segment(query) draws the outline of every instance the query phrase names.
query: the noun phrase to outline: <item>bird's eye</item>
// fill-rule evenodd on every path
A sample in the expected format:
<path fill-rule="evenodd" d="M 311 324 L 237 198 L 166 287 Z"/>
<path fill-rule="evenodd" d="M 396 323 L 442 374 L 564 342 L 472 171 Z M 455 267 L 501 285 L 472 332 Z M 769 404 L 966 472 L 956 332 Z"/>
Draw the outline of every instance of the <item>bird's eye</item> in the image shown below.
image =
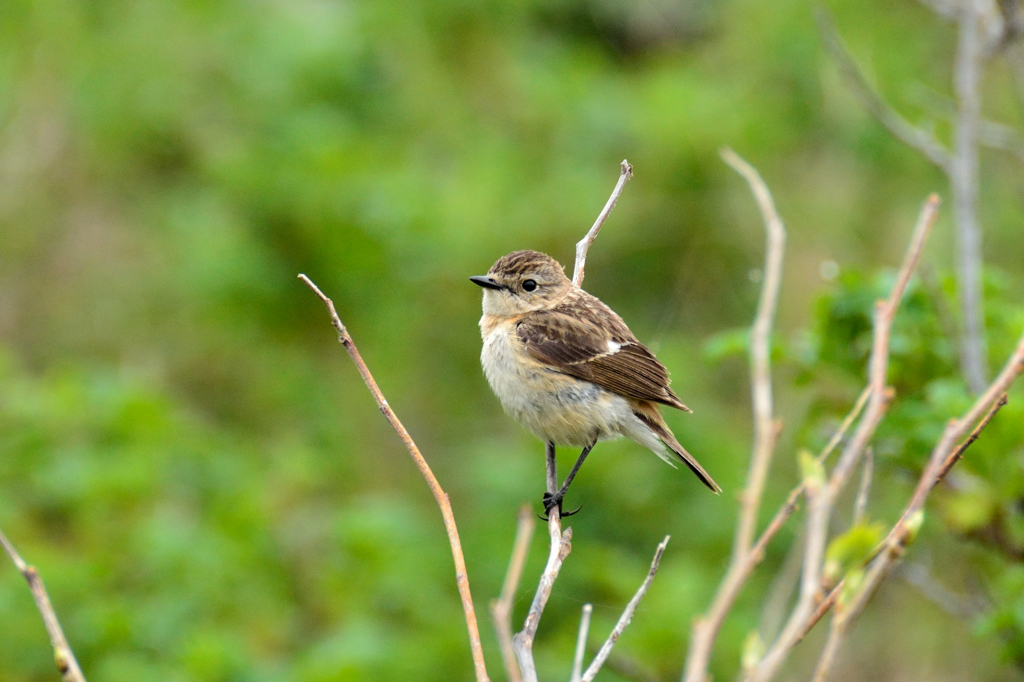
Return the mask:
<path fill-rule="evenodd" d="M 530 292 L 534 291 L 537 287 L 537 283 L 531 279 L 527 279 L 522 283 L 522 287 L 524 291 Z"/>

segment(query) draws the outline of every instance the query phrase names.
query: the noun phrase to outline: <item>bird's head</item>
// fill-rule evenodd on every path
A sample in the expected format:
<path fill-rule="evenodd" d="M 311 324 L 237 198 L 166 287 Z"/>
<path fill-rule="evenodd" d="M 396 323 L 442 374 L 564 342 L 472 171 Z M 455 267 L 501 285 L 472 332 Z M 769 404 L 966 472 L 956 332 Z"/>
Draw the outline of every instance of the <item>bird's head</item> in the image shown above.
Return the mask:
<path fill-rule="evenodd" d="M 470 280 L 484 288 L 483 309 L 485 314 L 506 317 L 553 307 L 569 292 L 573 285 L 565 275 L 561 265 L 548 255 L 535 251 L 523 250 L 513 252 L 502 257 L 490 268 L 487 275 L 470 277 Z"/>

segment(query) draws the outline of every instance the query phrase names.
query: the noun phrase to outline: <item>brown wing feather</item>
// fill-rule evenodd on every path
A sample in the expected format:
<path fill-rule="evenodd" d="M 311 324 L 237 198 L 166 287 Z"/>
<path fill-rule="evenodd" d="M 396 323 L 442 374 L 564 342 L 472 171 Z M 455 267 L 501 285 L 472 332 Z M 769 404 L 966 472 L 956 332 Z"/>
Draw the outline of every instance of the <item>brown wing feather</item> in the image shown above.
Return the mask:
<path fill-rule="evenodd" d="M 668 372 L 650 350 L 637 341 L 623 321 L 609 308 L 594 297 L 581 291 L 554 309 L 527 314 L 517 324 L 517 334 L 531 356 L 559 371 L 594 383 L 610 391 L 640 400 L 654 401 L 684 410 L 690 411 L 670 389 Z M 609 340 L 620 346 L 615 352 L 609 350 Z"/>

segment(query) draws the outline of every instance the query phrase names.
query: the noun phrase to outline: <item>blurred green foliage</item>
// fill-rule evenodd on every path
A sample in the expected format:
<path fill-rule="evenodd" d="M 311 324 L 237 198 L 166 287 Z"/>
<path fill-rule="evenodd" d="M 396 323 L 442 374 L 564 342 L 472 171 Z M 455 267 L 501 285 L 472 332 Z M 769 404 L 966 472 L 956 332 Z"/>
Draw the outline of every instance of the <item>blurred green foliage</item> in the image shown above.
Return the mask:
<path fill-rule="evenodd" d="M 449 551 L 433 500 L 336 343 L 322 307 L 294 277 L 305 271 L 332 297 L 382 387 L 452 496 L 479 614 L 500 588 L 520 502 L 539 499 L 543 482 L 542 447 L 501 413 L 478 368 L 479 292 L 465 280 L 516 247 L 545 250 L 564 262 L 608 195 L 624 156 L 637 172 L 589 256 L 586 287 L 617 309 L 673 372 L 676 390 L 697 414 L 669 416 L 671 426 L 727 491 L 717 498 L 630 443 L 602 444 L 573 487 L 575 545 L 541 625 L 537 653 L 542 676 L 567 675 L 580 605 L 595 603 L 593 637 L 603 637 L 642 578 L 657 541 L 673 534 L 658 580 L 617 649 L 668 680 L 679 675 L 691 618 L 705 608 L 726 564 L 750 441 L 744 331 L 756 303 L 764 235 L 747 187 L 717 159 L 716 148 L 728 143 L 762 169 L 788 225 L 789 249 L 777 330 L 776 403 L 786 425 L 766 502 L 770 510 L 798 480 L 796 449 L 821 447 L 863 385 L 871 302 L 883 292 L 899 258 L 921 199 L 945 181 L 927 162 L 895 141 L 858 107 L 820 51 L 809 3 L 690 0 L 357 1 L 227 2 L 8 0 L 0 13 L 0 527 L 41 572 L 89 680 L 469 681 L 471 666 Z M 931 556 L 938 575 L 955 589 L 984 589 L 988 607 L 964 624 L 896 579 L 879 596 L 886 617 L 866 616 L 846 656 L 881 680 L 930 662 L 937 676 L 1019 680 L 998 652 L 1024 660 L 1024 578 L 1017 545 L 1023 484 L 1019 392 L 976 445 L 936 504 L 945 523 L 929 522 L 907 560 Z M 952 227 L 944 216 L 926 253 L 925 276 L 907 297 L 894 329 L 892 378 L 898 397 L 875 442 L 878 465 L 869 518 L 892 522 L 942 424 L 970 401 L 956 373 Z M 918 3 L 830 1 L 841 32 L 880 89 L 913 119 L 933 116 L 927 103 L 949 95 L 953 31 Z M 1022 328 L 1024 240 L 1020 240 L 1020 165 L 1009 155 L 984 153 L 981 211 L 989 264 L 990 360 L 1000 364 Z M 21 578 L 0 562 L 0 682 L 55 679 L 45 632 Z M 800 520 L 780 536 L 724 627 L 713 670 L 732 676 Z M 996 59 L 987 82 L 986 114 L 1019 128 L 1021 110 L 1007 66 Z M 484 627 L 490 674 L 501 678 L 496 645 Z M 530 585 L 544 557 L 539 536 L 525 574 Z"/>

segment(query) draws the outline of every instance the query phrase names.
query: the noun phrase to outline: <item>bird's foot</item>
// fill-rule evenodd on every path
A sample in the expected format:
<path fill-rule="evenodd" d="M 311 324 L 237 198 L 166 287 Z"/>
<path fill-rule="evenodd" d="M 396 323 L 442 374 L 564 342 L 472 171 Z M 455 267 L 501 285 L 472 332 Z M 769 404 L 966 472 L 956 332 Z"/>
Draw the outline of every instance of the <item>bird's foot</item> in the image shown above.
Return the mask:
<path fill-rule="evenodd" d="M 542 498 L 542 503 L 544 507 L 544 515 L 538 517 L 544 520 L 549 520 L 549 514 L 552 509 L 557 507 L 560 518 L 565 518 L 576 514 L 581 510 L 581 506 L 574 510 L 566 512 L 562 511 L 562 503 L 564 495 L 553 494 L 549 492 L 545 492 Z"/>

